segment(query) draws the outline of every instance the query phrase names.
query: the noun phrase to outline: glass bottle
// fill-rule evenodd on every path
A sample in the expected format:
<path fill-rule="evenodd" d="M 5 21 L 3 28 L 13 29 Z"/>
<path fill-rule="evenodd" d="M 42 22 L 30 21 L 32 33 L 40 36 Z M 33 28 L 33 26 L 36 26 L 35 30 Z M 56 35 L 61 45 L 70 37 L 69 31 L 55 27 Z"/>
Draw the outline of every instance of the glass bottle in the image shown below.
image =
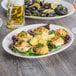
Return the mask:
<path fill-rule="evenodd" d="M 24 11 L 24 0 L 8 0 L 8 5 L 7 18 L 7 27 L 10 28 L 18 28 L 24 26 L 25 24 Z"/>

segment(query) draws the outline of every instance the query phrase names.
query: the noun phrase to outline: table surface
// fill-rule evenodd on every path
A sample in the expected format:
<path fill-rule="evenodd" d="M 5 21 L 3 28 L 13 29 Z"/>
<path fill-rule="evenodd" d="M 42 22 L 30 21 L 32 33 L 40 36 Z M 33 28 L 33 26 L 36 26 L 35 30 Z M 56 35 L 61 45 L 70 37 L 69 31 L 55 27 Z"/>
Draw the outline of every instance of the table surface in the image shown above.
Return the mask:
<path fill-rule="evenodd" d="M 3 25 L 0 29 L 0 37 L 1 35 L 0 40 L 0 76 L 76 76 L 76 37 L 75 35 L 75 39 L 73 43 L 69 48 L 58 54 L 44 58 L 38 59 L 26 59 L 15 57 L 6 53 L 2 47 L 2 41 L 5 36 L 9 33 L 9 31 L 6 27 L 7 23 L 6 18 L 6 12 L 1 6 L 0 4 L 0 16 L 3 20 Z M 26 25 L 30 24 L 43 23 L 47 23 L 56 24 L 67 27 L 68 28 L 71 30 L 72 28 L 76 26 L 76 14 L 75 12 L 72 16 L 58 20 L 46 20 L 48 21 L 42 20 L 36 20 L 26 19 Z M 66 0 L 72 3 L 73 0 Z M 1 0 L 0 1 L 1 3 Z"/>

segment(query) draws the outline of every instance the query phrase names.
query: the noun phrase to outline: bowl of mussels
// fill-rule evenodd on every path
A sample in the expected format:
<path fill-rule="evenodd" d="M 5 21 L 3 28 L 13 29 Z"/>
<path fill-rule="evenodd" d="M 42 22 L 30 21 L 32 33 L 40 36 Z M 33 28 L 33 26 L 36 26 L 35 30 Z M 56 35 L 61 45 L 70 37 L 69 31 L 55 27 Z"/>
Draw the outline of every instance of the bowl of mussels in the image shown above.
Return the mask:
<path fill-rule="evenodd" d="M 56 19 L 68 16 L 74 13 L 75 10 L 74 9 L 73 5 L 67 2 L 58 0 L 40 0 L 42 1 L 34 0 L 30 1 L 32 0 L 26 0 L 25 3 L 25 17 L 29 18 L 42 19 Z"/>
<path fill-rule="evenodd" d="M 69 3 L 65 1 L 61 0 L 25 0 L 25 6 L 24 4 L 25 8 L 25 15 L 23 15 L 27 18 L 38 19 L 50 19 L 50 20 L 54 19 L 58 19 L 72 15 L 75 11 L 75 10 L 72 4 Z M 8 0 L 4 0 L 1 2 L 1 6 L 6 10 L 8 10 L 7 6 L 8 4 Z"/>

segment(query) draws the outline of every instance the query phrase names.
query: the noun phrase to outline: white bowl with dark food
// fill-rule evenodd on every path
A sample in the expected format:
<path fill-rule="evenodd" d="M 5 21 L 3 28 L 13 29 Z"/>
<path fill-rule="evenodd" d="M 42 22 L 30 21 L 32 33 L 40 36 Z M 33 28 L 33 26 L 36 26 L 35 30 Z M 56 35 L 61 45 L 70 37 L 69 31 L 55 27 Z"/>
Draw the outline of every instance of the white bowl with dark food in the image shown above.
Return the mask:
<path fill-rule="evenodd" d="M 32 4 L 29 2 L 27 3 L 26 1 L 25 6 L 25 10 L 26 8 L 25 12 L 26 10 L 25 15 L 26 18 L 39 19 L 48 19 L 53 20 L 54 19 L 58 19 L 72 15 L 75 11 L 75 10 L 72 4 L 69 3 L 65 1 L 61 0 L 44 0 L 44 2 L 43 4 L 43 0 L 41 0 L 42 4 L 38 3 L 40 2 L 36 3 L 36 2 Z M 7 8 L 8 0 L 3 0 L 1 3 L 2 7 L 6 10 L 9 10 Z M 28 7 L 26 6 L 29 5 Z M 61 7 L 61 5 L 62 5 L 62 6 Z M 29 10 L 28 11 L 28 9 L 29 9 Z M 31 9 L 33 10 L 30 10 Z"/>
<path fill-rule="evenodd" d="M 73 33 L 68 29 L 64 27 L 58 25 L 50 24 L 32 24 L 34 25 L 29 25 L 15 30 L 7 35 L 3 40 L 2 45 L 5 51 L 10 54 L 18 57 L 27 58 L 40 58 L 50 56 L 56 54 L 65 50 L 65 52 L 67 48 L 73 43 L 74 37 Z"/>

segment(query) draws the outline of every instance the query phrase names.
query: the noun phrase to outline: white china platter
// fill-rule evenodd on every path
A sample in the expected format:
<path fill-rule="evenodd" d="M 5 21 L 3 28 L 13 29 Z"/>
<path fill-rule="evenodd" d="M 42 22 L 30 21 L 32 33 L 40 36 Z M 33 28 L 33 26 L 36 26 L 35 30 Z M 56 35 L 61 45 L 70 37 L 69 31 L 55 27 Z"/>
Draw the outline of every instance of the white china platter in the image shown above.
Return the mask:
<path fill-rule="evenodd" d="M 24 56 L 18 53 L 16 53 L 9 49 L 9 45 L 12 43 L 12 39 L 10 38 L 14 35 L 17 35 L 19 32 L 24 31 L 28 31 L 30 29 L 34 29 L 40 26 L 47 25 L 45 24 L 35 24 L 31 25 L 25 26 L 24 27 L 17 29 L 7 35 L 3 40 L 2 45 L 5 51 L 10 54 L 18 57 L 27 58 L 40 58 L 50 56 L 56 54 L 65 50 L 66 52 L 65 48 L 66 50 L 70 45 L 71 47 L 72 42 L 73 44 L 74 37 L 73 33 L 68 29 L 64 27 L 58 25 L 50 24 L 50 30 L 55 30 L 59 28 L 65 29 L 69 34 L 71 38 L 68 43 L 57 49 L 53 51 L 52 51 L 48 54 L 40 56 Z"/>

